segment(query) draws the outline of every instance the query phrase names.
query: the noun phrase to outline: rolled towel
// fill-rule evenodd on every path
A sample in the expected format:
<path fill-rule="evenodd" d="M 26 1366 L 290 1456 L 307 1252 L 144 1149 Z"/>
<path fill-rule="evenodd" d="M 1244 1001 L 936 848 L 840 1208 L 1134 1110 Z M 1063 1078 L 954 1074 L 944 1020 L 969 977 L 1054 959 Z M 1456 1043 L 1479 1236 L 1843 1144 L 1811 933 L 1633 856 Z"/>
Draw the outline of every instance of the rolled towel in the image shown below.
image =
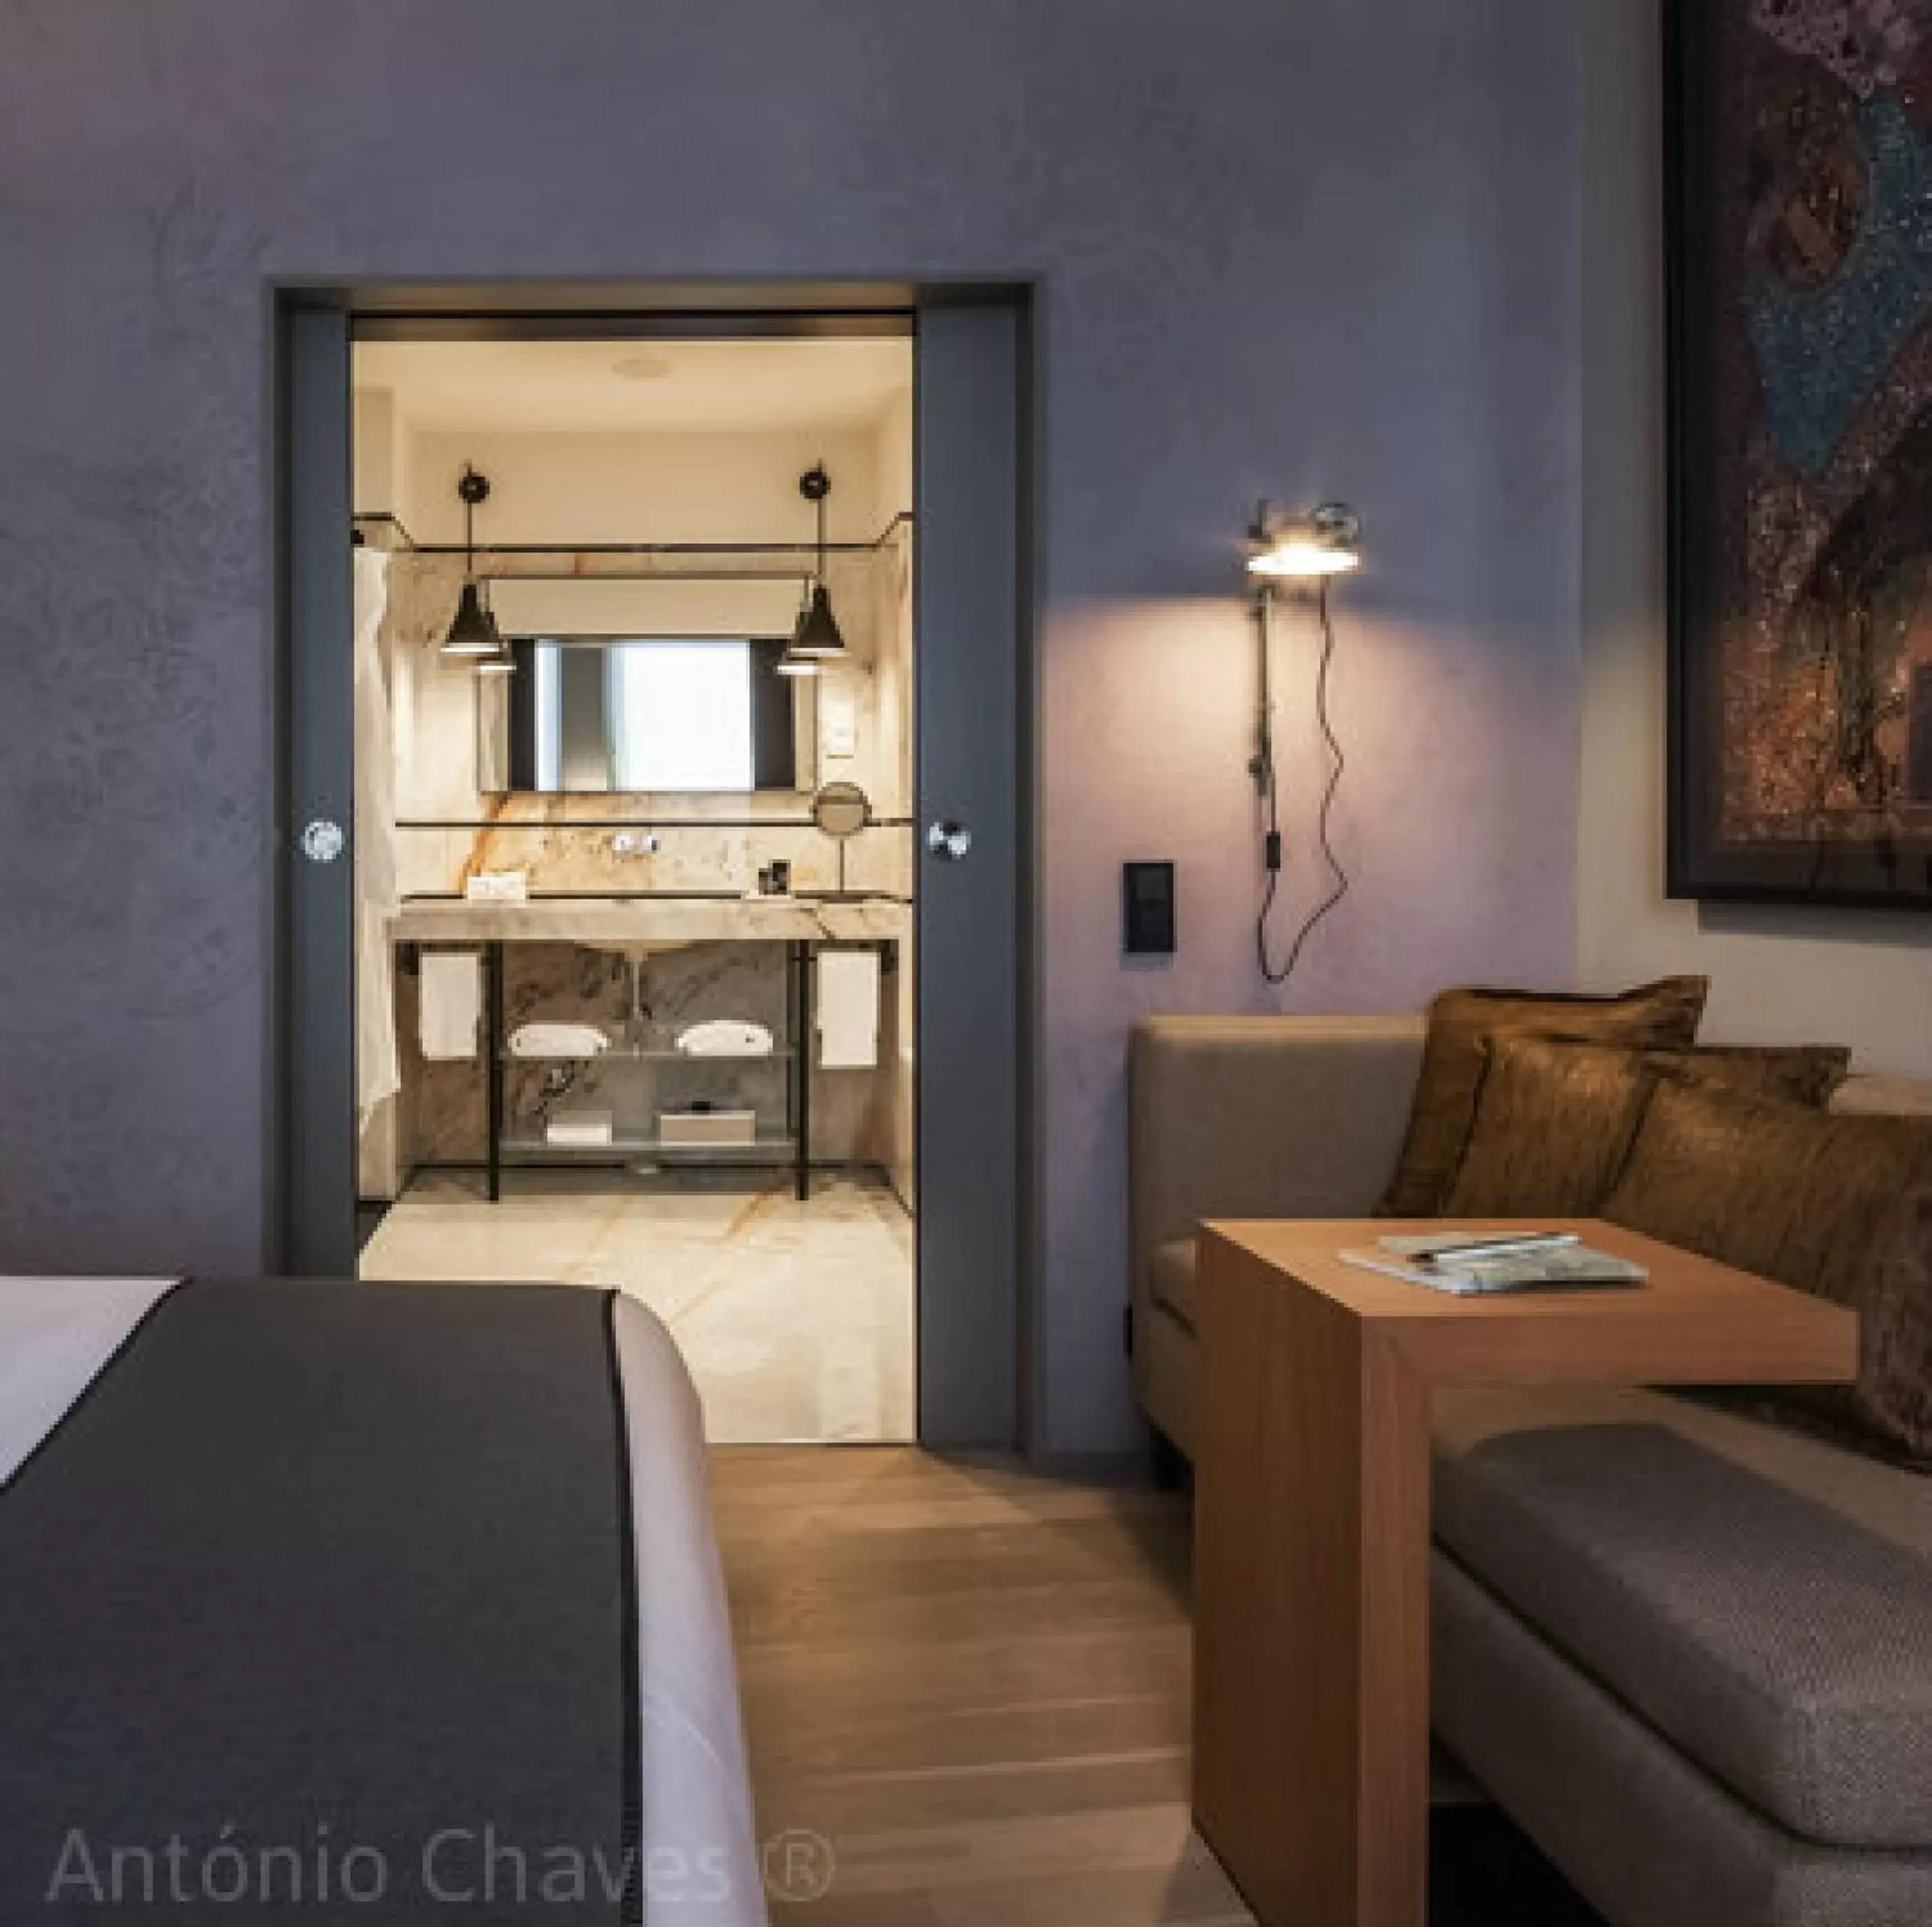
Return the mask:
<path fill-rule="evenodd" d="M 676 1046 L 681 1053 L 695 1056 L 734 1057 L 759 1057 L 771 1056 L 774 1049 L 773 1034 L 764 1026 L 746 1021 L 719 1019 L 690 1026 L 679 1036 Z"/>
<path fill-rule="evenodd" d="M 559 1110 L 550 1116 L 545 1126 L 545 1140 L 548 1144 L 560 1147 L 606 1146 L 614 1142 L 614 1114 L 609 1109 L 579 1107 Z"/>
<path fill-rule="evenodd" d="M 610 1040 L 602 1029 L 591 1024 L 564 1022 L 534 1022 L 520 1026 L 510 1038 L 510 1053 L 514 1057 L 535 1059 L 582 1059 L 599 1056 L 610 1048 Z"/>

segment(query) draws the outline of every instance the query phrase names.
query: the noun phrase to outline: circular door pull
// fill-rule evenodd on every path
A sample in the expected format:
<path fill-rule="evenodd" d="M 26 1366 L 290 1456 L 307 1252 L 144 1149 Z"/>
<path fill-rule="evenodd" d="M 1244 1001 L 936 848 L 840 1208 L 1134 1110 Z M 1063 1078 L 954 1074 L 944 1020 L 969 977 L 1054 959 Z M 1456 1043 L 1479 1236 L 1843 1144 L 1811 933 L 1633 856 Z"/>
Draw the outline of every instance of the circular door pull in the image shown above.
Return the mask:
<path fill-rule="evenodd" d="M 298 840 L 301 852 L 308 861 L 318 864 L 332 864 L 341 856 L 346 847 L 346 836 L 341 825 L 332 819 L 318 818 L 309 821 L 302 830 Z"/>
<path fill-rule="evenodd" d="M 934 821 L 928 827 L 926 840 L 928 850 L 938 859 L 957 862 L 964 860 L 970 853 L 973 843 L 972 832 L 964 826 L 950 819 Z"/>

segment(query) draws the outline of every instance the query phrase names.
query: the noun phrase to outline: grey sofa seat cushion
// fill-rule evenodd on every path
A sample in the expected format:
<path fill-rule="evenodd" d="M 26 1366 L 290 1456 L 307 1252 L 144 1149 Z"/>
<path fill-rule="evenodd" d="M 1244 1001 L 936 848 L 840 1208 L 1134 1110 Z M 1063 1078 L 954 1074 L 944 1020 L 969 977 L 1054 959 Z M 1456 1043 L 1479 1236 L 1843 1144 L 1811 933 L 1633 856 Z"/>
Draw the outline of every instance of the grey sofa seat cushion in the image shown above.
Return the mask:
<path fill-rule="evenodd" d="M 1172 1240 L 1157 1248 L 1150 1266 L 1151 1293 L 1154 1301 L 1192 1332 L 1196 1329 L 1196 1244 L 1192 1238 Z"/>
<path fill-rule="evenodd" d="M 1903 1851 L 1932 1848 L 1932 1482 L 1810 1440 L 1652 1395 L 1626 1395 L 1623 1401 L 1552 1401 L 1508 1419 L 1472 1419 L 1450 1403 L 1438 1425 L 1434 1497 L 1436 1538 L 1528 1623 L 1734 1792 L 1800 1837 L 1830 1845 Z"/>
<path fill-rule="evenodd" d="M 1437 1551 L 1431 1570 L 1432 1706 L 1436 1731 L 1603 1917 L 1618 1927 L 1924 1927 L 1932 1920 L 1932 1854 L 1837 1848 L 1801 1840 L 1736 1797 L 1556 1650 L 1449 1554 Z"/>

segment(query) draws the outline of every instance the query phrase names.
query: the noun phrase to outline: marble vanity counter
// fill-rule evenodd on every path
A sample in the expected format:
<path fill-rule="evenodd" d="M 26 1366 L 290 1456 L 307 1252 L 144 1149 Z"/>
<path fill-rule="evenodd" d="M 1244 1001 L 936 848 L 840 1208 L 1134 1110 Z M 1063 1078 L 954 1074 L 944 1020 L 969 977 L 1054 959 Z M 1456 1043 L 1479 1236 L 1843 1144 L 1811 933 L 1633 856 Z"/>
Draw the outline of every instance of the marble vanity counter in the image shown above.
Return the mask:
<path fill-rule="evenodd" d="M 807 898 L 729 899 L 614 898 L 490 902 L 439 899 L 407 899 L 392 920 L 391 934 L 396 942 L 572 942 L 592 946 L 670 946 L 712 942 L 906 940 L 911 934 L 911 907 L 889 898 L 819 903 Z"/>

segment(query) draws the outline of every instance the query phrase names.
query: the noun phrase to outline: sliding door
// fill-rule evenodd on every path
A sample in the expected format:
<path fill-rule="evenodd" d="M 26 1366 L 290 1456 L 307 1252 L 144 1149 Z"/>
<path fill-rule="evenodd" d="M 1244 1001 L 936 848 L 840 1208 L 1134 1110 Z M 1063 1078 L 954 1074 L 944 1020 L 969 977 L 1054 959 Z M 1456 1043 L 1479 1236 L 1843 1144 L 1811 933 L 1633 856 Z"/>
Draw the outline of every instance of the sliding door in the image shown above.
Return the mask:
<path fill-rule="evenodd" d="M 1024 311 L 1014 301 L 923 299 L 908 289 L 898 299 L 916 311 L 915 622 L 918 837 L 916 989 L 920 1434 L 932 1445 L 1008 1446 L 1020 1440 L 1026 1094 L 1023 1081 L 1024 914 L 1032 880 L 1025 775 L 1031 704 L 1024 618 Z M 284 314 L 280 332 L 283 745 L 280 817 L 281 1269 L 348 1277 L 356 1265 L 356 1098 L 355 1034 L 350 316 L 438 313 L 454 333 L 470 325 L 416 289 L 344 289 Z M 718 289 L 682 301 L 668 288 L 625 310 L 579 286 L 568 291 L 577 313 L 561 320 L 556 292 L 510 286 L 464 292 L 506 328 L 527 312 L 530 332 L 718 325 Z M 798 309 L 798 301 L 770 287 L 736 290 L 740 310 Z M 862 301 L 881 311 L 890 295 L 868 290 Z"/>
<path fill-rule="evenodd" d="M 1030 710 L 1022 631 L 1022 316 L 1011 304 L 923 307 L 917 329 L 916 442 L 916 656 L 917 680 L 920 1404 L 921 1440 L 933 1446 L 1010 1446 L 1019 1439 L 1024 1165 L 1022 907 L 1030 871 L 1022 784 L 1024 721 Z"/>
<path fill-rule="evenodd" d="M 278 476 L 283 764 L 278 797 L 279 996 L 280 1270 L 292 1275 L 352 1276 L 356 1260 L 356 1143 L 353 860 L 354 727 L 350 325 L 340 309 L 298 307 L 280 316 Z"/>

